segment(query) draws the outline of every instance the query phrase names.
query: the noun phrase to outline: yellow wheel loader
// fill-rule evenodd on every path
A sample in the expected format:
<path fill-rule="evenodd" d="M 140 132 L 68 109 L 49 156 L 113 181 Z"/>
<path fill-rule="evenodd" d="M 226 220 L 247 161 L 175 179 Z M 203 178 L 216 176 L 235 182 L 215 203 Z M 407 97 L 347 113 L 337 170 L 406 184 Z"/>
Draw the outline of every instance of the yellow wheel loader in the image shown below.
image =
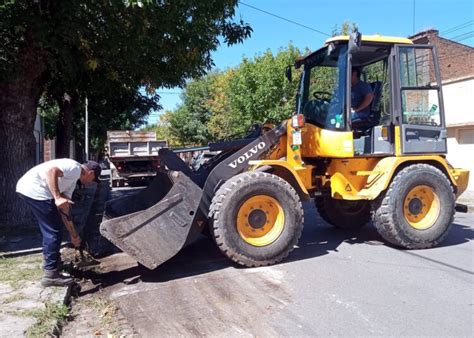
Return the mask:
<path fill-rule="evenodd" d="M 380 36 L 363 36 L 356 32 L 348 36 L 333 37 L 320 49 L 296 60 L 294 67 L 300 75 L 295 114 L 275 128 L 267 131 L 257 127 L 244 139 L 208 145 L 209 149 L 219 153 L 199 168 L 191 169 L 172 150 L 162 149 L 159 154 L 167 170 L 158 174 L 150 186 L 135 195 L 110 201 L 106 204 L 105 219 L 101 225 L 101 233 L 113 243 L 148 268 L 153 269 L 172 257 L 204 231 L 209 233 L 223 253 L 234 262 L 248 267 L 274 264 L 285 258 L 298 242 L 303 226 L 302 201 L 314 199 L 317 210 L 325 221 L 339 228 L 358 228 L 372 221 L 379 234 L 390 244 L 407 249 L 429 248 L 441 242 L 452 224 L 455 210 L 465 211 L 465 206 L 457 205 L 455 200 L 467 187 L 469 171 L 451 167 L 446 159 L 447 145 L 442 89 L 435 48 L 430 45 L 414 45 L 409 39 Z M 352 110 L 351 82 L 353 69 L 359 69 L 361 80 L 371 86 L 372 98 L 367 116 L 356 116 Z M 288 79 L 292 78 L 292 66 L 285 71 Z"/>

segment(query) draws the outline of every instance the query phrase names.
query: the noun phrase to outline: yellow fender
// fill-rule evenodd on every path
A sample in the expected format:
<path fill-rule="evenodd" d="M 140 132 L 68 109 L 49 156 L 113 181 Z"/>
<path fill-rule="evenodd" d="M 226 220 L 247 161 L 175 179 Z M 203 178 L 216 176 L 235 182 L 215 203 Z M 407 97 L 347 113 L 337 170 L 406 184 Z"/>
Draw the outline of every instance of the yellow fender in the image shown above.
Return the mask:
<path fill-rule="evenodd" d="M 387 189 L 398 168 L 402 165 L 410 163 L 427 163 L 439 168 L 447 175 L 455 189 L 456 196 L 459 196 L 467 187 L 469 172 L 466 170 L 452 168 L 443 157 L 434 155 L 428 156 L 417 155 L 417 156 L 388 157 L 380 159 L 372 170 L 360 171 L 353 171 L 352 174 L 358 177 L 367 176 L 367 179 L 363 187 L 359 188 L 353 185 L 354 181 L 338 172 L 336 172 L 330 177 L 331 184 L 332 196 L 339 199 L 356 200 L 363 199 L 372 200 L 378 197 L 381 192 Z"/>
<path fill-rule="evenodd" d="M 310 194 L 308 192 L 308 188 L 312 188 L 312 169 L 315 167 L 308 165 L 309 166 L 296 167 L 296 168 L 284 160 L 257 160 L 255 161 L 249 161 L 249 165 L 253 166 L 252 170 L 257 170 L 263 167 L 268 166 L 272 167 L 273 171 L 272 173 L 286 180 L 298 193 L 301 199 L 305 200 L 310 198 Z"/>

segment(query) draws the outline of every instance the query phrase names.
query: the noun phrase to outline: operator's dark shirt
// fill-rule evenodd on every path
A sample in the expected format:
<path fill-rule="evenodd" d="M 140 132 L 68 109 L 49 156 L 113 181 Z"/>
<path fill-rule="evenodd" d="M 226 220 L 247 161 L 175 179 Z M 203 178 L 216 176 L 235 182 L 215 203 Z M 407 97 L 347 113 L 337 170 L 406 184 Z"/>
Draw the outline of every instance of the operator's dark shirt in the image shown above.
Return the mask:
<path fill-rule="evenodd" d="M 366 95 L 372 93 L 370 85 L 365 82 L 359 80 L 351 89 L 351 107 L 354 109 L 359 107 Z M 367 118 L 370 113 L 370 109 L 371 103 L 367 107 L 360 111 L 354 112 L 352 118 Z"/>

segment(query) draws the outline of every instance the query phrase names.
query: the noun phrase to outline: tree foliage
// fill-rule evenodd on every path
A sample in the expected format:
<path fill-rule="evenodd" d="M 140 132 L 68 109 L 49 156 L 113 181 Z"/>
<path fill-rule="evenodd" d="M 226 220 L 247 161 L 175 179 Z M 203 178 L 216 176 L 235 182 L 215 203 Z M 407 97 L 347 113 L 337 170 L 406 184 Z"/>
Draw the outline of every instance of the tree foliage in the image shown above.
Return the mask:
<path fill-rule="evenodd" d="M 158 87 L 183 86 L 187 79 L 204 75 L 212 66 L 211 52 L 219 46 L 220 36 L 227 45 L 241 42 L 251 34 L 251 28 L 242 21 L 235 21 L 233 17 L 237 0 L 213 0 L 209 1 L 181 0 L 139 1 L 124 0 L 110 1 L 11 0 L 0 3 L 0 127 L 0 162 L 6 164 L 0 168 L 0 214 L 10 220 L 18 221 L 24 214 L 14 196 L 15 181 L 34 164 L 35 141 L 33 135 L 34 122 L 40 98 L 44 97 L 44 107 L 53 122 L 55 117 L 65 122 L 64 126 L 70 128 L 72 121 L 76 121 L 75 130 L 80 131 L 80 116 L 74 114 L 87 93 L 91 103 L 91 119 L 94 114 L 97 118 L 90 131 L 102 134 L 106 125 L 135 126 L 158 102 L 158 96 L 152 96 L 153 102 L 146 101 L 139 91 L 142 86 L 151 96 Z M 56 131 L 63 130 L 60 124 Z M 142 108 L 134 108 L 142 103 Z"/>
<path fill-rule="evenodd" d="M 354 22 L 350 23 L 350 22 L 346 20 L 340 26 L 336 24 L 333 28 L 332 31 L 332 36 L 347 35 L 348 35 L 352 32 L 358 30 L 358 25 L 355 23 Z"/>
<path fill-rule="evenodd" d="M 240 42 L 251 34 L 251 28 L 242 22 L 236 23 L 231 20 L 237 0 L 195 1 L 191 0 L 149 1 L 143 6 L 129 6 L 130 1 L 76 1 L 40 0 L 36 1 L 19 0 L 8 2 L 0 7 L 1 57 L 0 74 L 4 80 L 6 76 L 15 77 L 22 67 L 17 62 L 21 49 L 35 47 L 42 61 L 48 64 L 47 74 L 49 79 L 63 83 L 75 84 L 79 81 L 88 86 L 93 79 L 87 78 L 88 73 L 100 71 L 109 79 L 129 84 L 144 84 L 150 89 L 163 86 L 168 87 L 183 85 L 186 79 L 202 75 L 212 66 L 211 52 L 219 45 L 218 36 L 223 35 L 225 42 L 229 44 Z"/>
<path fill-rule="evenodd" d="M 170 133 L 182 144 L 204 144 L 212 141 L 236 138 L 245 134 L 254 123 L 278 123 L 292 115 L 295 109 L 295 97 L 297 86 L 297 81 L 288 82 L 284 75 L 284 70 L 287 65 L 292 64 L 301 52 L 290 44 L 286 49 L 282 49 L 274 55 L 270 50 L 251 58 L 244 58 L 238 66 L 225 71 L 218 71 L 200 78 L 194 79 L 186 85 L 182 99 L 183 103 L 175 111 L 170 114 Z M 312 78 L 315 82 L 310 84 L 310 92 L 322 91 L 332 95 L 335 89 L 337 69 L 330 67 L 317 67 Z M 339 25 L 334 25 L 332 36 L 346 35 L 357 28 L 357 24 L 346 21 Z M 304 52 L 309 53 L 309 49 Z"/>
<path fill-rule="evenodd" d="M 274 55 L 270 50 L 252 59 L 245 58 L 239 66 L 225 71 L 216 72 L 192 81 L 187 84 L 183 95 L 183 104 L 171 114 L 170 125 L 172 133 L 184 144 L 203 144 L 213 141 L 238 137 L 244 135 L 254 123 L 278 123 L 291 116 L 295 109 L 295 97 L 297 82 L 288 82 L 285 76 L 285 67 L 293 62 L 300 53 L 294 46 L 289 45 L 286 49 L 282 49 Z"/>
<path fill-rule="evenodd" d="M 285 70 L 286 66 L 293 63 L 300 54 L 300 51 L 290 44 L 286 50 L 281 50 L 275 55 L 270 51 L 266 51 L 263 55 L 255 57 L 253 60 L 244 59 L 242 63 L 236 70 L 230 82 L 230 90 L 229 94 L 231 107 L 236 111 L 246 118 L 248 127 L 251 123 L 258 122 L 262 123 L 267 122 L 279 123 L 282 120 L 291 116 L 295 109 L 295 98 L 297 83 L 288 81 L 285 76 Z"/>
<path fill-rule="evenodd" d="M 146 131 L 155 131 L 157 140 L 166 140 L 171 148 L 184 145 L 172 134 L 170 126 L 170 120 L 172 113 L 171 111 L 166 111 L 160 115 L 157 123 L 143 127 L 139 130 Z"/>

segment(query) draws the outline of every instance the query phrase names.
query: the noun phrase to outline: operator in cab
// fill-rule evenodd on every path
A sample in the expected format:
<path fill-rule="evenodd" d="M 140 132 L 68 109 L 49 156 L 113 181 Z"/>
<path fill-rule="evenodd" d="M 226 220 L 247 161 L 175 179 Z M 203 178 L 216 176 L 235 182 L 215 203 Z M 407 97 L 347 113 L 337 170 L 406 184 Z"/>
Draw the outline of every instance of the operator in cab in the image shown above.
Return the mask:
<path fill-rule="evenodd" d="M 351 86 L 351 120 L 368 120 L 370 113 L 370 106 L 373 99 L 374 95 L 369 84 L 361 80 L 360 81 L 361 69 L 355 67 L 352 69 Z"/>

